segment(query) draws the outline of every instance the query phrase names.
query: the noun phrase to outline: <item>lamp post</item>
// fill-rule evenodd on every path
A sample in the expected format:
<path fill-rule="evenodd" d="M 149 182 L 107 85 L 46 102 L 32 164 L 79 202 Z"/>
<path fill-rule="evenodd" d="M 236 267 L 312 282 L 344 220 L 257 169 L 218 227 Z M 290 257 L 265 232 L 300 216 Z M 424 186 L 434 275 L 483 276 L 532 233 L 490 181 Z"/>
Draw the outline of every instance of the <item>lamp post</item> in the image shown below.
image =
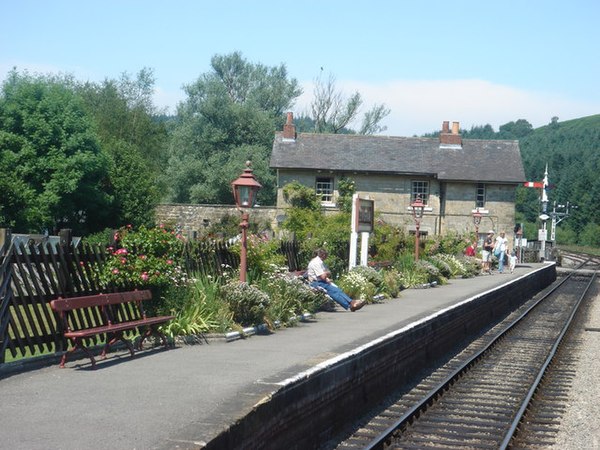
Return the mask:
<path fill-rule="evenodd" d="M 240 224 L 242 235 L 240 257 L 240 282 L 246 282 L 247 262 L 247 229 L 249 225 L 249 214 L 246 209 L 253 207 L 256 202 L 257 192 L 262 186 L 256 179 L 251 168 L 251 162 L 247 161 L 245 170 L 238 178 L 231 183 L 235 202 L 242 215 L 242 220 Z"/>
<path fill-rule="evenodd" d="M 482 216 L 483 215 L 479 212 L 479 208 L 476 208 L 475 212 L 473 212 L 473 222 L 475 227 L 476 237 L 477 241 L 479 241 L 479 226 L 481 222 Z"/>
<path fill-rule="evenodd" d="M 415 201 L 411 203 L 413 218 L 415 222 L 416 229 L 415 242 L 415 261 L 419 261 L 420 234 L 420 223 L 423 216 L 424 209 L 425 205 L 422 201 L 419 194 L 414 200 Z"/>

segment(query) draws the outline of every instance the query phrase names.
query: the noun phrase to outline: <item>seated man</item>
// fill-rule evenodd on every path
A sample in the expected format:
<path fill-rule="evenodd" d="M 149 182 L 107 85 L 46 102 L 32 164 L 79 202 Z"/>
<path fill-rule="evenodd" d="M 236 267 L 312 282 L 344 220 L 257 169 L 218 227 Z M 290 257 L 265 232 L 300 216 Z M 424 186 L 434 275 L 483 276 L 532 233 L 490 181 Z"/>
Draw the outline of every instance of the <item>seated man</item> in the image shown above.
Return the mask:
<path fill-rule="evenodd" d="M 353 300 L 332 282 L 330 278 L 331 274 L 325 265 L 324 261 L 328 255 L 325 249 L 318 249 L 314 258 L 309 263 L 307 271 L 308 279 L 312 287 L 320 287 L 326 290 L 328 295 L 345 309 L 353 312 L 363 307 L 365 303 L 363 300 Z"/>

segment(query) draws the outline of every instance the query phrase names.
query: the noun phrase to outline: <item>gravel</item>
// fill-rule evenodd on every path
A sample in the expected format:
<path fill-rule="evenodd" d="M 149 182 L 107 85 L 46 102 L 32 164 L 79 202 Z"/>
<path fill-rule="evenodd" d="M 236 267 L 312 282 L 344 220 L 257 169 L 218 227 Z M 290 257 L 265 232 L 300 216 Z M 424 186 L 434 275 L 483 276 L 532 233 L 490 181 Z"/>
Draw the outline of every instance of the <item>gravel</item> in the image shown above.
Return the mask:
<path fill-rule="evenodd" d="M 583 331 L 581 338 L 582 345 L 578 349 L 578 356 L 576 364 L 576 374 L 569 395 L 568 408 L 563 417 L 555 445 L 551 449 L 556 450 L 587 450 L 600 449 L 600 384 L 598 383 L 600 375 L 600 359 L 598 353 L 600 346 L 600 331 Z M 589 318 L 584 327 L 600 329 L 600 295 L 596 295 L 591 306 Z"/>

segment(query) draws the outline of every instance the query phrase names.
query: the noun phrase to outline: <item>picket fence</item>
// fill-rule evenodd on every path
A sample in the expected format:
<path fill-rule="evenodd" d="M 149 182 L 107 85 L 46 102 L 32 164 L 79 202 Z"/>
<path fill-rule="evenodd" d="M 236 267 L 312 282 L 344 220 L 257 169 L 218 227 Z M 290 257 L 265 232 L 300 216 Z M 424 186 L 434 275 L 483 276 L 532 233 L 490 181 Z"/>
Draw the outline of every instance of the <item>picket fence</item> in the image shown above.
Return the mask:
<path fill-rule="evenodd" d="M 104 247 L 74 243 L 68 230 L 60 230 L 59 239 L 52 241 L 46 239 L 12 240 L 10 230 L 0 229 L 0 365 L 5 363 L 9 354 L 13 358 L 33 357 L 42 354 L 59 352 L 67 348 L 67 342 L 63 339 L 59 321 L 49 306 L 49 302 L 54 299 L 108 292 L 117 292 L 119 287 L 101 285 L 98 275 L 107 255 Z M 187 271 L 209 275 L 222 275 L 224 268 L 228 266 L 235 269 L 240 265 L 238 256 L 230 250 L 231 244 L 225 241 L 203 242 L 186 243 L 184 258 Z M 281 243 L 280 251 L 286 257 L 290 270 L 299 270 L 298 243 L 291 241 Z M 100 316 L 97 311 L 89 310 L 80 320 L 100 324 Z"/>

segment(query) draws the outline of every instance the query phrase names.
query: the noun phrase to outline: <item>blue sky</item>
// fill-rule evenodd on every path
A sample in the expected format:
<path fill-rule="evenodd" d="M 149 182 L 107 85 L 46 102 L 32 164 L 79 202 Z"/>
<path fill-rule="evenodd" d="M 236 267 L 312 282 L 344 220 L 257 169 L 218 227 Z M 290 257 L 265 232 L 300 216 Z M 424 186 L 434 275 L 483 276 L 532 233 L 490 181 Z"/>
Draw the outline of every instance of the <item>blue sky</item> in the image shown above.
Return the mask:
<path fill-rule="evenodd" d="M 100 81 L 106 78 L 117 78 L 125 72 L 133 76 L 145 66 L 153 69 L 156 80 L 155 105 L 174 111 L 176 103 L 184 99 L 182 88 L 210 70 L 210 57 L 240 51 L 248 61 L 269 66 L 286 65 L 289 75 L 299 81 L 306 91 L 292 110 L 297 114 L 308 110 L 314 79 L 321 74 L 335 76 L 337 88 L 349 97 L 357 89 L 365 100 L 365 109 L 383 102 L 393 112 L 382 122 L 388 129 L 382 134 L 409 136 L 438 130 L 444 120 L 460 122 L 462 128 L 491 123 L 494 129 L 511 120 L 526 119 L 536 127 L 547 124 L 554 115 L 561 121 L 600 113 L 600 2 L 596 0 L 573 0 L 569 2 L 552 0 L 456 1 L 353 0 L 285 1 L 119 0 L 0 0 L 0 81 L 12 67 L 32 73 L 70 73 L 80 80 Z"/>

